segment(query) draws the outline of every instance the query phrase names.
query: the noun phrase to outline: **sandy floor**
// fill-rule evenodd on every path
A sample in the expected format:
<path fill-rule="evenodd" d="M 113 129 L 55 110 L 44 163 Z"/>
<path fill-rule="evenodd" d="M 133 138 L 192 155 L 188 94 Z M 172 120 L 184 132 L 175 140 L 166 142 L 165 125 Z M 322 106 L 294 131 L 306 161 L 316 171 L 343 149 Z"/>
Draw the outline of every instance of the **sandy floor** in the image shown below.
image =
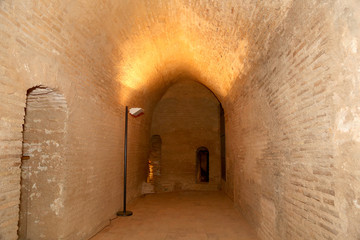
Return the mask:
<path fill-rule="evenodd" d="M 197 240 L 256 240 L 255 233 L 242 217 L 238 210 L 235 209 L 230 199 L 223 192 L 181 192 L 179 193 L 171 193 L 151 194 L 140 198 L 128 205 L 128 210 L 133 211 L 134 215 L 129 217 L 119 217 L 112 221 L 111 225 L 106 228 L 90 240 L 141 240 Z"/>

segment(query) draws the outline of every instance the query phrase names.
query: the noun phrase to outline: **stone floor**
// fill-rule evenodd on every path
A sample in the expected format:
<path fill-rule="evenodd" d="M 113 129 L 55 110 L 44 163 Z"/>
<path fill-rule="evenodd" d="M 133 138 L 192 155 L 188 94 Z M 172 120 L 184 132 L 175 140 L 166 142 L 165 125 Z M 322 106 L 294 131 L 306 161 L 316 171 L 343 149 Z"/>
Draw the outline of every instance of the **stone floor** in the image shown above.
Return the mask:
<path fill-rule="evenodd" d="M 135 215 L 128 217 L 119 217 L 113 220 L 111 224 L 91 239 L 92 240 L 151 240 L 219 240 L 256 240 L 255 233 L 242 217 L 239 211 L 234 208 L 230 199 L 222 192 L 180 192 L 178 193 L 172 193 L 150 194 L 140 198 L 128 205 L 128 209 L 133 211 Z"/>

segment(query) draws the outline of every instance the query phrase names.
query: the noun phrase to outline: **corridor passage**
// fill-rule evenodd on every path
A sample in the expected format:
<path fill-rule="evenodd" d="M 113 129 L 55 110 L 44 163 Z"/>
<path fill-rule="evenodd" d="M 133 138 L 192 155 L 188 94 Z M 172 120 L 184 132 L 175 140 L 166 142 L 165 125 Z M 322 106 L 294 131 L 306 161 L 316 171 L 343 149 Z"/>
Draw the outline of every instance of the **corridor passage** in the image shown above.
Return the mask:
<path fill-rule="evenodd" d="M 90 240 L 120 240 L 124 239 L 131 240 L 181 240 L 252 240 L 256 240 L 255 234 L 251 228 L 243 218 L 238 210 L 234 208 L 231 200 L 222 192 L 178 192 L 174 193 L 168 193 L 152 194 L 139 198 L 129 205 L 128 210 L 134 211 L 134 215 L 130 217 L 119 217 L 112 221 L 110 226 L 107 227 Z"/>

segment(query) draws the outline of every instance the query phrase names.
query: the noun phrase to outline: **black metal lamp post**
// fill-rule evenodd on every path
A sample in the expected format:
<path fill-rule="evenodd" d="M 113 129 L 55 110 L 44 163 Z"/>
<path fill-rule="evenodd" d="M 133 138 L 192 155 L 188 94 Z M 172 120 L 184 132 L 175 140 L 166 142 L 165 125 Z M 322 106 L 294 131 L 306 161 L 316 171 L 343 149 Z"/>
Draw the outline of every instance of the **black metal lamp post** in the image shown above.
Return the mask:
<path fill-rule="evenodd" d="M 128 114 L 130 113 L 132 116 L 137 117 L 143 114 L 143 112 L 144 112 L 142 108 L 131 108 L 129 112 L 128 107 L 129 106 L 126 106 L 125 119 L 125 130 L 124 149 L 124 183 L 123 206 L 123 210 L 117 212 L 117 216 L 130 216 L 134 213 L 131 211 L 127 211 L 126 208 L 126 193 L 127 175 L 127 140 L 128 120 Z"/>

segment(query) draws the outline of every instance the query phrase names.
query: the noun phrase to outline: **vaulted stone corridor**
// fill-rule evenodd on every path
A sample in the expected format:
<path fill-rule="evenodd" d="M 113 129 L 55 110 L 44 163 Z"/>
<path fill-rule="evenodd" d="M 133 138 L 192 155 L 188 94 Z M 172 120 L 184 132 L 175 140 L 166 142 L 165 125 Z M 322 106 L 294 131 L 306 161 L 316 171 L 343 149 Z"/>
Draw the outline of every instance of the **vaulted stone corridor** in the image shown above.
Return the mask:
<path fill-rule="evenodd" d="M 266 1 L 244 0 L 38 0 L 0 0 L 0 240 L 31 239 L 63 239 L 88 240 L 105 228 L 105 235 L 114 240 L 128 228 L 140 239 L 147 238 L 133 226 L 137 224 L 145 231 L 152 226 L 153 239 L 245 239 L 240 231 L 232 231 L 241 222 L 249 232 L 249 239 L 319 239 L 360 240 L 360 52 L 360 2 L 356 0 L 272 0 Z M 161 209 L 161 205 L 166 206 L 161 226 L 146 225 L 146 208 Z M 124 208 L 124 182 L 126 183 L 126 202 L 136 210 L 133 216 L 119 218 L 116 213 Z M 125 111 L 125 106 L 143 108 L 144 114 L 135 117 Z M 219 217 L 218 225 L 212 210 L 224 206 L 228 218 Z M 179 209 L 187 216 L 182 218 L 176 214 Z M 202 215 L 191 216 L 191 208 Z M 195 225 L 186 225 L 191 220 Z"/>

